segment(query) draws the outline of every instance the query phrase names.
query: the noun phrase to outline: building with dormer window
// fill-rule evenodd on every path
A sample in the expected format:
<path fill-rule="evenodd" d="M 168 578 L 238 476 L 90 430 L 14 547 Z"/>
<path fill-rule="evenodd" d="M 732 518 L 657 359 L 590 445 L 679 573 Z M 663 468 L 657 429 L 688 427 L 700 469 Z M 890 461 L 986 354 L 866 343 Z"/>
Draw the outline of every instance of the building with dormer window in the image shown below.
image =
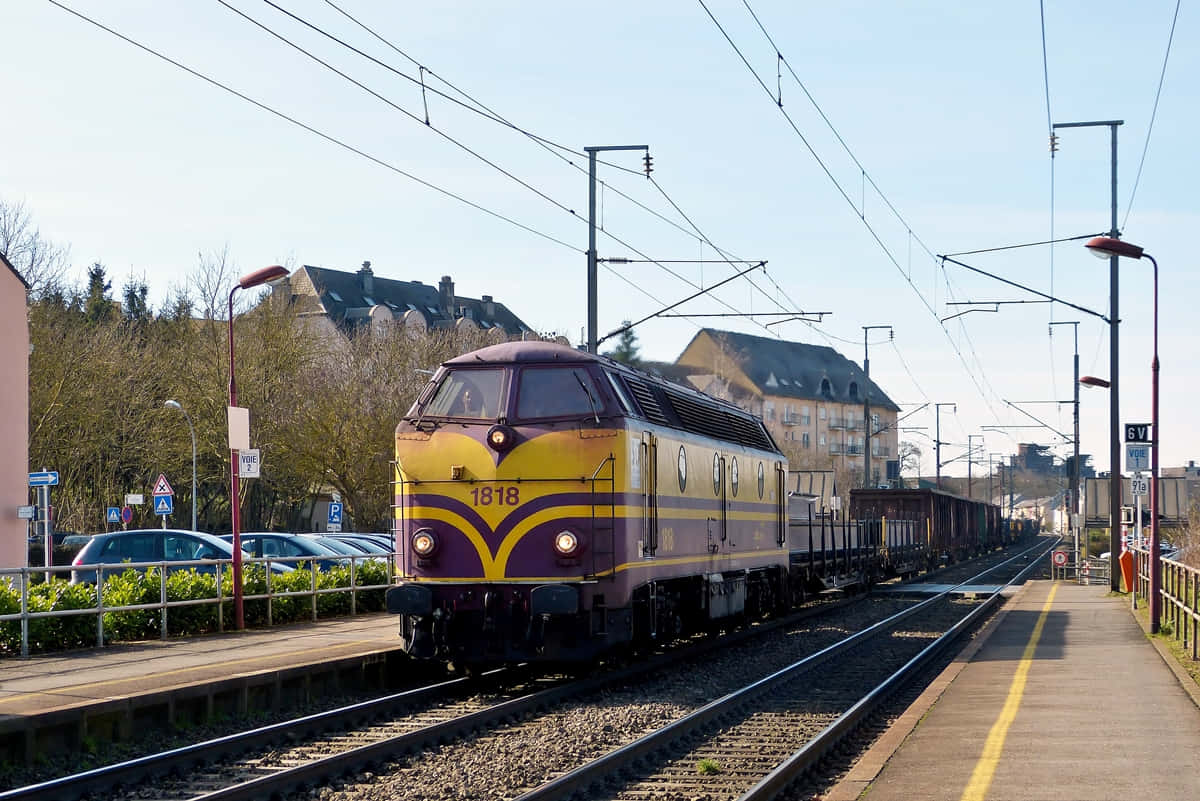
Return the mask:
<path fill-rule="evenodd" d="M 688 369 L 690 381 L 704 391 L 725 398 L 761 415 L 774 437 L 793 459 L 815 466 L 833 465 L 861 478 L 865 450 L 870 448 L 872 485 L 878 486 L 888 479 L 888 462 L 898 461 L 897 405 L 857 365 L 832 348 L 704 328 L 693 338 L 676 361 L 676 366 Z M 869 420 L 864 421 L 864 402 L 869 400 Z"/>
<path fill-rule="evenodd" d="M 472 326 L 493 333 L 497 341 L 523 337 L 532 333 L 530 327 L 505 306 L 487 294 L 478 299 L 456 296 L 452 277 L 444 275 L 436 286 L 416 280 L 406 281 L 376 277 L 368 261 L 357 272 L 348 272 L 306 265 L 294 271 L 276 291 L 290 291 L 301 315 L 323 323 L 347 335 L 364 326 L 398 324 L 419 332 L 456 327 Z"/>

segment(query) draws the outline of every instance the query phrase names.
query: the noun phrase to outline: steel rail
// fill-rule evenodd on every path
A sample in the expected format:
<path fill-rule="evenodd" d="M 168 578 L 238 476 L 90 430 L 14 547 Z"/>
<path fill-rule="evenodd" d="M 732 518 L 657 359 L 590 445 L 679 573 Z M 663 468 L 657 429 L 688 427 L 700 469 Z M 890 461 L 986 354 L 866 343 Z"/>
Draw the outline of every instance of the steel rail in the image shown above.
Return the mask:
<path fill-rule="evenodd" d="M 1043 551 L 1004 586 L 1019 580 L 1035 568 L 1052 546 L 1039 544 L 954 586 L 785 668 L 712 702 L 664 727 L 517 797 L 514 801 L 555 801 L 584 793 L 646 757 L 704 728 L 719 718 L 777 686 L 790 681 L 916 614 L 977 579 L 1036 551 Z M 751 791 L 770 794 L 743 797 L 740 801 L 759 801 L 772 797 L 779 787 L 786 786 L 856 727 L 891 691 L 954 639 L 988 609 L 999 602 L 1000 594 L 995 592 L 991 597 L 852 707 L 808 745 L 764 779 L 772 782 L 765 788 Z"/>
<path fill-rule="evenodd" d="M 565 682 L 485 709 L 323 758 L 194 797 L 194 801 L 226 801 L 269 797 L 303 786 L 414 750 L 557 703 L 564 699 L 658 670 L 666 663 L 699 656 L 853 602 L 844 600 L 827 603 L 778 619 L 765 621 L 725 636 L 686 645 L 626 667 L 580 681 Z M 456 679 L 167 751 L 0 793 L 0 801 L 41 801 L 45 799 L 72 799 L 121 785 L 130 785 L 174 772 L 184 774 L 193 767 L 287 740 L 292 741 L 383 716 L 463 690 L 477 688 L 483 682 L 496 682 L 513 672 L 503 668 L 474 677 Z M 809 657 L 811 666 L 834 655 L 846 642 Z M 896 621 L 937 600 L 940 595 L 888 619 Z M 865 631 L 849 639 L 858 642 Z"/>

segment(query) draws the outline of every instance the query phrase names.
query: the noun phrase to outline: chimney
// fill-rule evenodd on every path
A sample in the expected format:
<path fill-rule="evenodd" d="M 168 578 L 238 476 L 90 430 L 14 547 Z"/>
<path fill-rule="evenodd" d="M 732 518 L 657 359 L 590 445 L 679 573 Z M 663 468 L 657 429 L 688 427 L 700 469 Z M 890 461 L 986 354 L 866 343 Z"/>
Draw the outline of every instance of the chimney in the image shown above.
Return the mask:
<path fill-rule="evenodd" d="M 483 295 L 481 299 L 484 319 L 493 320 L 495 316 L 495 304 L 491 295 Z"/>
<path fill-rule="evenodd" d="M 358 272 L 360 279 L 360 283 L 361 291 L 365 294 L 370 294 L 373 290 L 373 273 L 370 267 L 370 261 L 364 261 L 361 268 Z"/>
<path fill-rule="evenodd" d="M 455 315 L 454 292 L 454 285 L 450 276 L 442 276 L 439 283 L 439 306 L 448 319 L 454 319 Z"/>

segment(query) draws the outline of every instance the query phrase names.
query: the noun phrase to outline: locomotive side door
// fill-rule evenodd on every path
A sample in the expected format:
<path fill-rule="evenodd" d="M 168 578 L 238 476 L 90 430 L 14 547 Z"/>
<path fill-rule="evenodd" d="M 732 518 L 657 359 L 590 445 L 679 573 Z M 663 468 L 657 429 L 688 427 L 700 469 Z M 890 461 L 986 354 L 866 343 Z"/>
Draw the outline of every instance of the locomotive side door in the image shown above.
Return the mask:
<path fill-rule="evenodd" d="M 639 448 L 639 472 L 642 491 L 642 556 L 654 556 L 658 546 L 657 464 L 657 439 L 652 432 L 644 431 Z"/>
<path fill-rule="evenodd" d="M 728 505 L 726 471 L 726 457 L 717 454 L 714 459 L 714 487 L 719 497 L 719 514 L 718 529 L 720 538 L 726 551 L 735 546 L 735 542 L 730 541 L 728 529 Z"/>

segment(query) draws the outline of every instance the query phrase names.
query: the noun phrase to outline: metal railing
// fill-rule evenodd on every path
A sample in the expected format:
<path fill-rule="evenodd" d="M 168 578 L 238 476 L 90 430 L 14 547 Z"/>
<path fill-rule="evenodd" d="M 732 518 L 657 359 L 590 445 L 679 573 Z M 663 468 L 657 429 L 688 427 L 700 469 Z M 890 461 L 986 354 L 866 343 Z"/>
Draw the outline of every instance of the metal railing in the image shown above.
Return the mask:
<path fill-rule="evenodd" d="M 231 570 L 232 559 L 204 559 L 184 561 L 123 562 L 117 563 L 0 569 L 0 582 L 20 591 L 20 612 L 0 614 L 0 623 L 19 620 L 21 629 L 21 657 L 30 655 L 30 622 L 39 619 L 92 615 L 96 617 L 96 648 L 105 646 L 105 615 L 111 613 L 159 610 L 160 616 L 160 639 L 168 639 L 170 610 L 216 604 L 217 632 L 225 631 L 224 603 L 232 601 L 232 595 L 224 593 L 221 579 Z M 345 592 L 350 595 L 350 614 L 357 614 L 358 593 L 375 590 L 386 590 L 391 584 L 359 584 L 357 578 L 360 564 L 386 558 L 388 580 L 395 574 L 395 554 L 326 555 L 325 556 L 244 558 L 244 565 L 264 565 L 266 587 L 264 592 L 243 595 L 244 601 L 266 601 L 266 626 L 273 626 L 273 604 L 284 598 L 311 597 L 311 620 L 318 620 L 318 596 Z M 47 578 L 61 573 L 76 574 L 71 583 L 87 583 L 95 587 L 95 606 L 85 608 L 53 609 L 48 611 L 30 611 L 30 590 L 34 576 Z M 159 596 L 158 602 L 110 606 L 105 604 L 105 581 L 130 569 L 143 571 L 158 568 Z M 215 595 L 210 597 L 168 601 L 168 576 L 191 568 L 209 568 L 198 572 L 214 575 Z M 349 561 L 350 585 L 343 587 L 318 587 L 319 563 L 340 560 Z M 309 588 L 303 590 L 278 590 L 273 587 L 280 579 L 270 565 L 291 565 L 310 574 Z"/>

